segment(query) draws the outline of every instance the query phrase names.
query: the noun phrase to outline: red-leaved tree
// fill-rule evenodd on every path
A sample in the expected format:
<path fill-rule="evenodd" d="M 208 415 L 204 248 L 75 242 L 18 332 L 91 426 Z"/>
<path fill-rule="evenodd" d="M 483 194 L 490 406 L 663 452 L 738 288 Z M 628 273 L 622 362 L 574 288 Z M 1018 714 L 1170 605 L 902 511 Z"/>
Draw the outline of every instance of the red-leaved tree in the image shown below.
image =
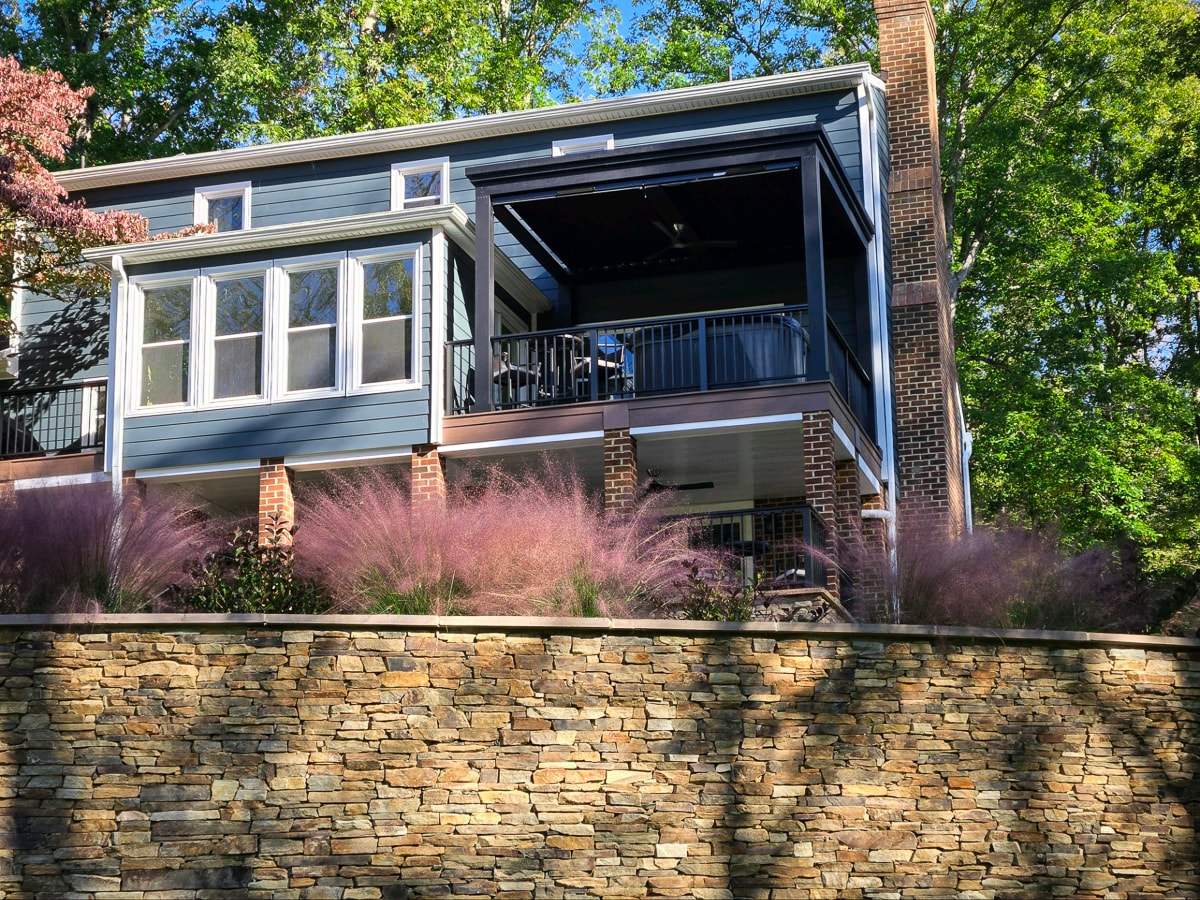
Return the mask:
<path fill-rule="evenodd" d="M 66 301 L 108 293 L 108 273 L 82 261 L 80 251 L 88 247 L 148 239 L 147 219 L 125 211 L 93 212 L 80 201 L 71 201 L 42 161 L 62 161 L 71 142 L 70 131 L 81 115 L 92 88 L 71 89 L 59 73 L 23 70 L 14 58 L 0 56 L 0 331 L 11 327 L 7 319 L 13 289 L 25 288 Z"/>

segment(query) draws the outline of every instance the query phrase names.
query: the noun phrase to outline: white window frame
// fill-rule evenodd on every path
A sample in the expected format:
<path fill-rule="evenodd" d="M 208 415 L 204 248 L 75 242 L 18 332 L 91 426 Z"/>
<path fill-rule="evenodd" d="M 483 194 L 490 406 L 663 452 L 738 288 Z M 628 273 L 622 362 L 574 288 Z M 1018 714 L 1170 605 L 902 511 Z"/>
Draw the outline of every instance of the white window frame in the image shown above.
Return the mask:
<path fill-rule="evenodd" d="M 423 244 L 404 247 L 382 248 L 348 253 L 350 307 L 348 320 L 350 334 L 346 338 L 356 351 L 349 355 L 349 393 L 361 394 L 410 389 L 420 387 L 422 372 L 421 339 L 423 310 L 421 302 L 423 291 L 421 263 Z M 358 338 L 364 325 L 363 308 L 364 291 L 363 268 L 364 263 L 385 262 L 405 258 L 412 260 L 412 281 L 413 289 L 411 321 L 411 344 L 409 349 L 412 371 L 410 378 L 384 382 L 362 383 L 362 353 Z"/>
<path fill-rule="evenodd" d="M 275 277 L 273 305 L 278 315 L 279 322 L 273 333 L 276 357 L 279 361 L 272 396 L 282 400 L 292 400 L 337 395 L 345 392 L 346 380 L 344 371 L 350 352 L 347 322 L 347 253 L 340 252 L 276 260 L 274 264 Z M 333 377 L 332 387 L 290 391 L 287 386 L 289 370 L 290 298 L 288 276 L 292 273 L 332 267 L 337 268 L 337 293 L 335 305 L 335 355 Z"/>
<path fill-rule="evenodd" d="M 193 409 L 217 409 L 274 404 L 315 398 L 413 390 L 422 388 L 426 361 L 421 354 L 427 304 L 424 297 L 426 243 L 414 242 L 369 249 L 254 261 L 250 263 L 135 277 L 130 280 L 129 359 L 124 375 L 126 416 L 142 416 Z M 361 383 L 362 355 L 358 338 L 362 325 L 362 264 L 404 258 L 411 259 L 413 271 L 411 379 L 365 384 Z M 241 275 L 264 277 L 262 392 L 260 396 L 215 398 L 216 281 Z M 337 269 L 337 284 L 334 386 L 293 391 L 287 390 L 290 319 L 289 273 L 330 267 Z M 144 325 L 144 290 L 188 284 L 192 293 L 188 343 L 187 402 L 143 405 L 141 377 Z"/>
<path fill-rule="evenodd" d="M 390 210 L 395 211 L 429 207 L 447 204 L 449 200 L 450 180 L 449 157 L 397 163 L 391 165 L 390 186 Z M 429 202 L 424 198 L 416 198 L 409 202 L 404 195 L 404 177 L 410 175 L 434 171 L 441 172 L 441 193 L 436 202 Z"/>
<path fill-rule="evenodd" d="M 157 413 L 182 410 L 195 406 L 201 384 L 198 377 L 197 342 L 197 312 L 198 272 L 194 271 L 175 273 L 165 276 L 149 276 L 131 280 L 130 284 L 136 296 L 136 303 L 132 304 L 131 331 L 133 350 L 126 386 L 134 411 L 145 413 Z M 191 307 L 189 319 L 187 398 L 181 402 L 158 404 L 143 404 L 142 399 L 142 354 L 146 345 L 144 339 L 145 309 L 145 289 L 164 288 L 185 284 L 189 286 L 191 294 Z"/>
<path fill-rule="evenodd" d="M 209 224 L 209 204 L 211 200 L 238 196 L 242 198 L 243 205 L 242 230 L 247 230 L 251 228 L 251 181 L 242 182 L 196 188 L 194 195 L 194 211 L 193 224 L 198 225 Z"/>
<path fill-rule="evenodd" d="M 268 402 L 270 394 L 270 376 L 273 360 L 270 337 L 273 332 L 272 276 L 273 262 L 268 260 L 258 264 L 211 267 L 200 271 L 199 286 L 196 296 L 197 315 L 204 351 L 197 360 L 203 392 L 198 395 L 198 406 L 236 406 L 251 405 Z M 216 282 L 232 277 L 262 275 L 264 289 L 263 308 L 261 393 L 224 398 L 216 398 L 215 348 L 217 343 L 216 326 Z"/>
<path fill-rule="evenodd" d="M 579 153 L 592 152 L 611 151 L 615 149 L 615 138 L 613 134 L 604 134 L 579 137 L 552 141 L 551 152 L 552 157 L 559 157 Z"/>

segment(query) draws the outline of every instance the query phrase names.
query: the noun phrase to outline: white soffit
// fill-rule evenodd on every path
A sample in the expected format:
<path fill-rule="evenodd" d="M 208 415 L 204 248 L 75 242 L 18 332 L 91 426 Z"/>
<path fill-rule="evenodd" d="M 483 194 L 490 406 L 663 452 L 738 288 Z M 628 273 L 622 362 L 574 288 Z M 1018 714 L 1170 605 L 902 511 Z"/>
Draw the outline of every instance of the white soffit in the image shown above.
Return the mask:
<path fill-rule="evenodd" d="M 620 98 L 589 101 L 426 124 L 272 144 L 258 145 L 60 172 L 54 176 L 69 192 L 144 182 L 205 175 L 375 153 L 400 152 L 450 143 L 576 126 L 593 125 L 630 118 L 702 109 L 842 89 L 853 89 L 872 76 L 867 63 L 854 64 L 684 88 Z"/>

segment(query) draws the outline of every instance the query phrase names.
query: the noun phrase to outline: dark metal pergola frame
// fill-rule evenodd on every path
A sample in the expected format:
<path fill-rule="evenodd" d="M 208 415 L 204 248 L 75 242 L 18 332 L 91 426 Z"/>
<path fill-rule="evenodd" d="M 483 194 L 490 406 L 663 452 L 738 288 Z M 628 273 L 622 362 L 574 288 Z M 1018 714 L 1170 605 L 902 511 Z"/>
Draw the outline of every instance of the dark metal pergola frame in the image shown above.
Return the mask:
<path fill-rule="evenodd" d="M 810 329 L 808 381 L 829 379 L 822 205 L 828 201 L 838 205 L 863 250 L 873 235 L 873 226 L 836 155 L 825 129 L 818 124 L 754 131 L 726 138 L 667 142 L 624 149 L 522 161 L 467 169 L 466 174 L 475 186 L 476 269 L 474 339 L 476 412 L 491 409 L 491 367 L 480 362 L 490 358 L 495 305 L 495 221 L 497 217 L 546 269 L 560 278 L 567 276 L 558 261 L 505 205 L 535 199 L 571 196 L 584 191 L 648 181 L 655 183 L 683 182 L 693 178 L 748 174 L 793 165 L 799 169 L 806 294 L 810 321 L 821 325 Z"/>

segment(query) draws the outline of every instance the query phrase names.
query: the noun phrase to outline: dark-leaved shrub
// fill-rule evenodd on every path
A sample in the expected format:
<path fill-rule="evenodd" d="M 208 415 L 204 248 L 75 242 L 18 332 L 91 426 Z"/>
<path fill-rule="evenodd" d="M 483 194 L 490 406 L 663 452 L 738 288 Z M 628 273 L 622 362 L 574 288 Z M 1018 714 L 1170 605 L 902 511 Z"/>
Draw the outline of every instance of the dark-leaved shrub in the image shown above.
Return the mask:
<path fill-rule="evenodd" d="M 269 527 L 266 542 L 260 545 L 256 527 L 237 526 L 227 544 L 206 554 L 194 567 L 192 584 L 182 593 L 180 600 L 186 607 L 201 611 L 217 613 L 279 613 L 314 614 L 328 611 L 330 602 L 323 585 L 315 579 L 297 575 L 292 540 L 295 530 L 275 524 Z"/>

